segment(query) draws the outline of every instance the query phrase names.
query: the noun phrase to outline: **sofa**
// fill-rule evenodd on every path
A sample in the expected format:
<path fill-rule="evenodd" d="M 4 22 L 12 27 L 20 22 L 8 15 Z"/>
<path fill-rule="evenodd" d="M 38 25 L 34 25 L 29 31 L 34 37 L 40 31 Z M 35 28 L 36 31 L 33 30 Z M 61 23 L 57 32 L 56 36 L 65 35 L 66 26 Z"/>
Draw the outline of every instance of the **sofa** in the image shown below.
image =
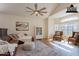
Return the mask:
<path fill-rule="evenodd" d="M 2 47 L 2 48 L 0 48 L 0 51 L 3 51 L 4 48 L 4 52 L 3 53 L 0 53 L 1 56 L 9 56 L 9 55 L 15 55 L 18 47 L 18 46 L 22 45 L 22 48 L 23 50 L 31 50 L 32 49 L 32 36 L 30 36 L 25 34 L 21 34 L 19 33 L 19 34 L 10 34 L 8 35 L 4 38 L 4 41 L 1 39 L 1 42 L 6 42 L 6 44 L 3 45 L 0 45 L 0 47 Z M 5 52 L 7 52 L 5 53 Z M 5 46 L 5 47 L 4 47 Z M 9 50 L 8 49 L 9 49 Z M 9 51 L 9 52 L 8 52 Z"/>
<path fill-rule="evenodd" d="M 0 55 L 1 55 L 5 56 L 3 55 L 8 56 L 10 55 L 13 56 L 16 49 L 18 45 L 14 43 L 15 44 L 11 44 L 6 41 L 0 40 Z"/>
<path fill-rule="evenodd" d="M 19 40 L 18 41 L 19 37 L 17 34 L 10 34 L 6 37 L 5 38 L 4 40 L 12 44 L 13 43 L 15 43 L 19 45 L 25 43 L 23 41 Z"/>
<path fill-rule="evenodd" d="M 6 51 L 6 53 L 0 53 L 1 56 L 9 56 L 9 55 L 15 55 L 18 47 L 18 45 L 24 44 L 24 42 L 20 40 L 17 39 L 19 38 L 17 34 L 9 34 L 9 35 L 7 35 L 6 37 L 4 37 L 4 40 L 3 39 L 0 39 L 1 42 L 0 43 L 1 45 L 0 45 L 0 49 L 1 51 L 5 50 L 4 51 Z M 6 44 L 3 44 L 5 42 Z M 4 48 L 3 46 L 5 46 Z M 1 49 L 3 49 L 3 50 L 1 50 Z M 9 53 L 8 51 L 10 51 Z M 2 44 L 3 44 L 3 45 Z M 2 47 L 2 48 L 1 48 Z M 9 50 L 8 49 L 9 49 Z M 7 50 L 7 51 L 6 50 Z"/>

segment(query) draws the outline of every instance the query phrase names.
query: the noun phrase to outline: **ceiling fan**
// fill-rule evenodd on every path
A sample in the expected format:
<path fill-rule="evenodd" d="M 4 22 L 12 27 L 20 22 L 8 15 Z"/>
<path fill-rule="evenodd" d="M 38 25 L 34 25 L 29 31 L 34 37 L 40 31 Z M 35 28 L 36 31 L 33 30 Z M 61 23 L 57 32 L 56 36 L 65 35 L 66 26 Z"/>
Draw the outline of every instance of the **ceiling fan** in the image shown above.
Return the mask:
<path fill-rule="evenodd" d="M 28 12 L 32 12 L 31 15 L 35 14 L 37 17 L 39 15 L 44 16 L 42 15 L 48 12 L 43 10 L 47 9 L 45 8 L 47 7 L 44 7 L 40 9 L 38 9 L 38 6 L 36 2 L 34 5 L 34 8 L 36 9 L 29 8 L 31 7 L 25 7 L 30 11 L 25 11 Z"/>

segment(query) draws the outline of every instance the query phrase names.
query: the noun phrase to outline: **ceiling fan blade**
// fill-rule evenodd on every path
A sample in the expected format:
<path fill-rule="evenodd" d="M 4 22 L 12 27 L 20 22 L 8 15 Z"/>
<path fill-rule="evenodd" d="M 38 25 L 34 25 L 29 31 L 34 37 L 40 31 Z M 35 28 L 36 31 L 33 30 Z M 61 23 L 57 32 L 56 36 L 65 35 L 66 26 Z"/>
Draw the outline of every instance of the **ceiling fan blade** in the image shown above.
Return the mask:
<path fill-rule="evenodd" d="M 32 16 L 35 12 L 32 12 L 34 13 L 31 13 Z"/>
<path fill-rule="evenodd" d="M 38 6 L 37 7 L 37 3 L 33 6 L 35 6 L 35 10 L 37 10 Z"/>
<path fill-rule="evenodd" d="M 42 13 L 38 13 L 42 16 L 44 15 Z"/>
<path fill-rule="evenodd" d="M 45 7 L 43 9 L 42 7 L 39 11 L 47 9 Z"/>
<path fill-rule="evenodd" d="M 46 11 L 42 11 L 39 13 L 48 13 Z"/>
<path fill-rule="evenodd" d="M 25 7 L 28 9 L 33 11 L 33 9 L 29 7 Z"/>

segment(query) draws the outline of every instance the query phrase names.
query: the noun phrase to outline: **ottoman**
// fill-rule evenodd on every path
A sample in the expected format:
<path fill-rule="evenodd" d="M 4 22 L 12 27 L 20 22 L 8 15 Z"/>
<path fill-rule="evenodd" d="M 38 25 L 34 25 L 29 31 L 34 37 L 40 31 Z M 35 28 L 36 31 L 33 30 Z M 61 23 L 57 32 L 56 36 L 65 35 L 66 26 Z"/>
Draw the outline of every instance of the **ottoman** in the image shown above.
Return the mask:
<path fill-rule="evenodd" d="M 23 50 L 27 51 L 31 51 L 32 49 L 32 43 L 26 42 L 24 43 L 22 49 L 23 47 Z"/>

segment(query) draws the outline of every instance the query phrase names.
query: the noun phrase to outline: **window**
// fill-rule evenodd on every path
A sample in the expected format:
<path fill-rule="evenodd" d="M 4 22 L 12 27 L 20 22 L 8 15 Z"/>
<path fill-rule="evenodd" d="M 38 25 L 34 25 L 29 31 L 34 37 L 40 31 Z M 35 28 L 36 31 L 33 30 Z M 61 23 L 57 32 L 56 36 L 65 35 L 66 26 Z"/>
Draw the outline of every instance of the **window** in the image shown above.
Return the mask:
<path fill-rule="evenodd" d="M 64 33 L 64 35 L 72 35 L 72 32 L 77 30 L 77 24 L 73 23 L 74 24 L 55 24 L 54 27 L 55 31 L 63 31 Z"/>
<path fill-rule="evenodd" d="M 42 27 L 36 27 L 36 35 L 42 35 Z"/>

